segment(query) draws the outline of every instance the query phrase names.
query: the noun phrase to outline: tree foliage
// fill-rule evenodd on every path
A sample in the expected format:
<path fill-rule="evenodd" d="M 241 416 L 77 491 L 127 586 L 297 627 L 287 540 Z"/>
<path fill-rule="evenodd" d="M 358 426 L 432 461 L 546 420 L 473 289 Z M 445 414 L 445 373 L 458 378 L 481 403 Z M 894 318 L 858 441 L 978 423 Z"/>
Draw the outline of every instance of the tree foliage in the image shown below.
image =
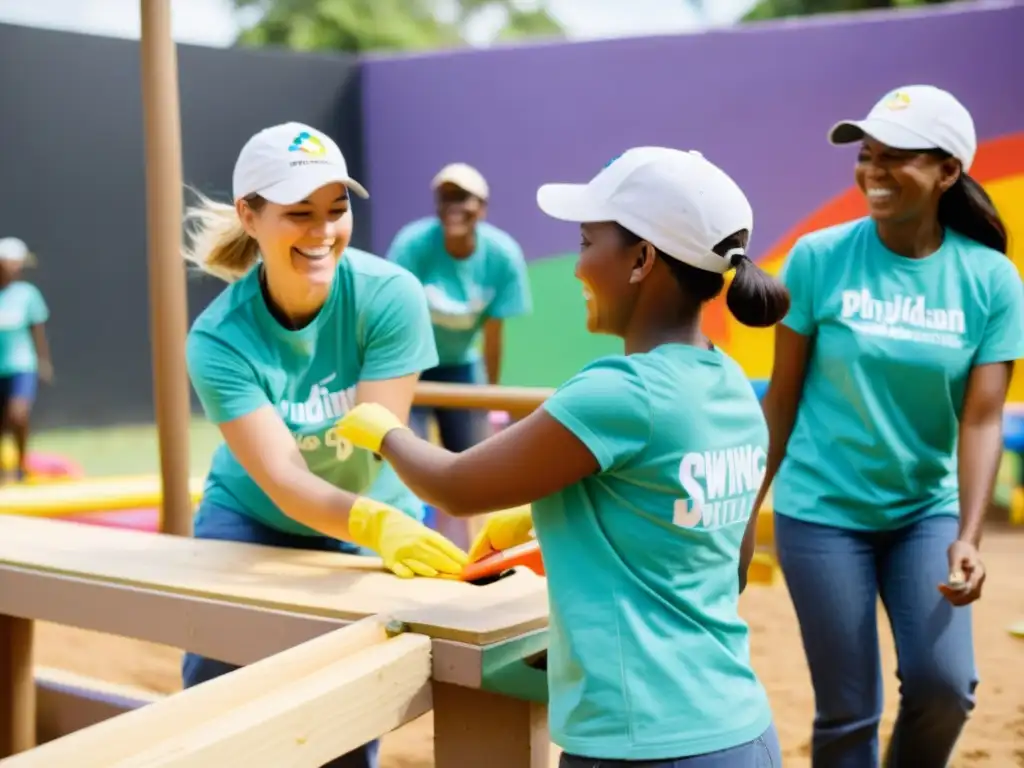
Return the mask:
<path fill-rule="evenodd" d="M 753 9 L 746 14 L 743 20 L 747 21 L 828 13 L 858 11 L 876 9 L 890 9 L 909 6 L 934 5 L 953 0 L 761 0 Z"/>
<path fill-rule="evenodd" d="M 497 34 L 498 40 L 564 36 L 564 31 L 558 21 L 548 13 L 544 3 L 533 3 L 532 8 L 514 0 L 234 0 L 236 8 L 257 15 L 258 21 L 239 35 L 238 44 L 252 46 L 280 46 L 302 51 L 333 50 L 353 52 L 384 51 L 411 51 L 464 46 L 467 42 L 467 28 L 483 14 L 503 15 L 505 20 Z"/>

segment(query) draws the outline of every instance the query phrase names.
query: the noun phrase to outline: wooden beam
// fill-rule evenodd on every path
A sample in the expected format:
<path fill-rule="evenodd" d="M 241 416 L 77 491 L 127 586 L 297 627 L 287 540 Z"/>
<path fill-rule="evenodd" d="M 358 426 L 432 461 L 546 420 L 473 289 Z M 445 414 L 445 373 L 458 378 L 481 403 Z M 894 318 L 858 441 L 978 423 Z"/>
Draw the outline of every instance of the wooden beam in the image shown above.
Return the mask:
<path fill-rule="evenodd" d="M 318 669 L 302 678 L 295 674 L 289 682 L 240 707 L 224 710 L 218 717 L 121 762 L 110 764 L 110 768 L 209 768 L 213 766 L 239 765 L 248 768 L 278 768 L 284 764 L 296 768 L 316 768 L 381 736 L 431 710 L 430 639 L 422 635 L 404 634 Z M 93 768 L 78 761 L 76 767 Z"/>
<path fill-rule="evenodd" d="M 415 405 L 443 408 L 458 408 L 506 411 L 517 417 L 525 416 L 540 406 L 542 402 L 553 394 L 554 389 L 537 387 L 515 387 L 463 384 L 450 384 L 422 381 L 417 384 L 414 400 Z"/>
<path fill-rule="evenodd" d="M 334 631 L 203 684 L 177 693 L 158 703 L 127 713 L 35 748 L 4 763 L 4 768 L 49 768 L 66 765 L 78 768 L 108 768 L 158 743 L 174 737 L 183 732 L 199 728 L 228 712 L 259 700 L 269 691 L 304 679 L 327 668 L 331 664 L 362 650 L 383 644 L 387 641 L 386 617 L 370 617 L 342 629 Z M 429 639 L 425 674 L 429 678 Z"/>
<path fill-rule="evenodd" d="M 34 624 L 32 620 L 4 615 L 0 615 L 0 759 L 30 750 L 35 746 L 35 727 L 36 715 L 35 688 L 32 663 Z"/>
<path fill-rule="evenodd" d="M 161 532 L 189 537 L 192 529 L 192 508 L 189 491 L 189 425 L 191 413 L 190 394 L 185 359 L 185 345 L 188 323 L 185 265 L 181 252 L 182 238 L 183 190 L 181 136 L 176 52 L 171 29 L 170 0 L 141 0 L 141 35 L 140 48 L 144 118 L 150 314 L 154 392 L 163 491 Z"/>
<path fill-rule="evenodd" d="M 463 768 L 467 766 L 485 766 L 489 768 L 547 768 L 550 764 L 550 745 L 546 705 L 504 697 L 494 693 L 435 682 L 433 686 L 435 768 Z"/>

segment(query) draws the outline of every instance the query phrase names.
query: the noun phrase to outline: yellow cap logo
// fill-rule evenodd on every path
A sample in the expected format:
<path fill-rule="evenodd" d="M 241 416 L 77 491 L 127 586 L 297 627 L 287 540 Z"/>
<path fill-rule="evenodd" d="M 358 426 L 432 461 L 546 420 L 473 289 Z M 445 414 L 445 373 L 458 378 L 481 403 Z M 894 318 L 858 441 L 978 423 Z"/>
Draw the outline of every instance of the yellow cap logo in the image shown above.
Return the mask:
<path fill-rule="evenodd" d="M 904 92 L 897 91 L 890 96 L 885 103 L 886 107 L 891 110 L 901 110 L 907 108 L 911 102 L 909 95 Z"/>

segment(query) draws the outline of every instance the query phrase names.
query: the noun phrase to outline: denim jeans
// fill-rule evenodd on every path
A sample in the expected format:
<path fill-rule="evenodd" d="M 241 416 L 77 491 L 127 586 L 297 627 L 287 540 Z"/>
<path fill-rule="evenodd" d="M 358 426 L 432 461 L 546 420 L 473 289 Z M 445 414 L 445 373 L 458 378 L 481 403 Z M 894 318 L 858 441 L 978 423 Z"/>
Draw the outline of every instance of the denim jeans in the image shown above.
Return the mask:
<path fill-rule="evenodd" d="M 306 550 L 339 551 L 349 554 L 364 554 L 363 550 L 356 545 L 327 537 L 316 536 L 312 537 L 286 533 L 268 527 L 251 518 L 215 505 L 201 504 L 194 521 L 194 537 L 198 539 L 214 539 Z M 238 669 L 236 666 L 190 653 L 185 653 L 182 665 L 183 687 L 189 688 Z M 378 768 L 379 743 L 374 741 L 352 752 L 337 758 L 325 764 L 324 768 Z"/>
<path fill-rule="evenodd" d="M 814 768 L 868 768 L 879 765 L 878 726 L 884 705 L 876 605 L 880 597 L 895 637 L 901 703 L 884 763 L 891 768 L 943 768 L 975 703 L 974 693 L 978 682 L 974 660 L 971 608 L 950 606 L 936 588 L 948 578 L 947 548 L 958 535 L 958 519 L 946 516 L 929 517 L 900 529 L 888 531 L 855 531 L 801 522 L 776 512 L 774 525 L 778 558 L 796 611 L 815 695 L 816 713 L 813 724 L 812 759 Z"/>
<path fill-rule="evenodd" d="M 563 753 L 560 759 L 559 768 L 779 768 L 782 764 L 780 745 L 775 727 L 771 725 L 759 738 L 738 746 L 710 753 L 674 759 L 644 761 L 612 760 L 584 757 Z"/>
<path fill-rule="evenodd" d="M 417 406 L 411 410 L 410 425 L 415 433 L 423 438 L 427 438 L 429 417 L 433 415 L 437 422 L 441 444 L 451 452 L 461 452 L 484 440 L 489 434 L 488 412 L 481 409 L 436 409 Z M 439 366 L 423 372 L 420 377 L 422 381 L 465 384 L 480 384 L 482 379 L 480 366 L 477 362 L 459 365 Z"/>

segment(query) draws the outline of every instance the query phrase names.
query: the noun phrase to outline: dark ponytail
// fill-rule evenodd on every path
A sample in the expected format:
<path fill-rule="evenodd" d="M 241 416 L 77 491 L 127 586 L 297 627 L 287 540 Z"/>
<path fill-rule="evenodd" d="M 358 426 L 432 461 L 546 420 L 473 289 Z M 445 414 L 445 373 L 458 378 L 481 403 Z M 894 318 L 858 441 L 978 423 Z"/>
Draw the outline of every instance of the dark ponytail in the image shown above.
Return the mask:
<path fill-rule="evenodd" d="M 750 327 L 768 327 L 782 321 L 790 306 L 790 296 L 788 290 L 781 282 L 764 271 L 746 256 L 745 250 L 749 235 L 746 229 L 728 236 L 713 248 L 714 252 L 731 260 L 736 271 L 726 296 L 726 304 L 738 321 Z M 698 306 L 714 299 L 721 293 L 725 282 L 724 275 L 692 266 L 671 257 L 656 249 L 657 255 L 669 268 L 681 289 Z M 616 222 L 624 246 L 631 246 L 642 242 L 642 238 Z"/>
<path fill-rule="evenodd" d="M 938 209 L 938 220 L 940 224 L 1005 255 L 1008 251 L 1008 240 L 1005 226 L 990 197 L 981 185 L 966 173 L 961 172 L 959 179 L 940 197 Z"/>
<path fill-rule="evenodd" d="M 787 288 L 778 280 L 764 271 L 744 254 L 738 254 L 734 258 L 735 274 L 726 296 L 726 302 L 729 309 L 739 322 L 747 326 L 763 328 L 774 325 L 784 318 L 790 306 L 790 295 Z"/>

